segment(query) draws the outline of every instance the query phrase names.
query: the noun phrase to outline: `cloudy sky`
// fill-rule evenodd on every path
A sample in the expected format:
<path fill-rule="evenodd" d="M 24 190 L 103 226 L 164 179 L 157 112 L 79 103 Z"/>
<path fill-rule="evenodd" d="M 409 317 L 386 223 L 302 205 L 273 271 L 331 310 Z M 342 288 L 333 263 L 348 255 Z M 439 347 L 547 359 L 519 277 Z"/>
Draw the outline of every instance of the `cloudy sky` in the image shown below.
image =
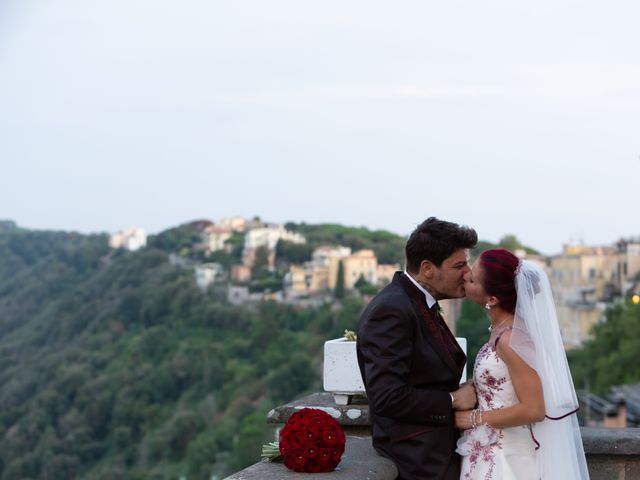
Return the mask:
<path fill-rule="evenodd" d="M 640 181 L 640 4 L 635 1 L 562 1 L 516 2 L 501 0 L 483 2 L 244 0 L 1 0 L 0 5 L 0 217 L 30 228 L 112 232 L 132 224 L 156 232 L 192 219 L 256 215 L 271 221 L 335 222 L 408 234 L 419 221 L 432 215 L 475 226 L 481 238 L 494 241 L 510 233 L 547 254 L 557 253 L 567 241 L 606 245 L 622 236 L 640 235 L 638 188 Z"/>

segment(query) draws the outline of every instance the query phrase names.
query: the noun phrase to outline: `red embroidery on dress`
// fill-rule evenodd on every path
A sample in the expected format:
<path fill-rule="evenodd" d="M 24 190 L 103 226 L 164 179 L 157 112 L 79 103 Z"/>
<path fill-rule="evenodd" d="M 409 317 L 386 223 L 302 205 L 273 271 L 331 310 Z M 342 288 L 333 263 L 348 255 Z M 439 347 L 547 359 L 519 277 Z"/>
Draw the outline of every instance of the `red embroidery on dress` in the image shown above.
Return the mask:
<path fill-rule="evenodd" d="M 483 445 L 478 441 L 474 441 L 472 445 L 471 452 L 469 456 L 469 470 L 464 475 L 464 480 L 473 480 L 472 474 L 478 464 L 479 460 L 488 465 L 488 469 L 485 475 L 485 480 L 492 480 L 495 464 L 495 448 L 502 449 L 502 444 L 503 434 L 502 430 L 498 430 L 498 442 L 494 444 Z"/>

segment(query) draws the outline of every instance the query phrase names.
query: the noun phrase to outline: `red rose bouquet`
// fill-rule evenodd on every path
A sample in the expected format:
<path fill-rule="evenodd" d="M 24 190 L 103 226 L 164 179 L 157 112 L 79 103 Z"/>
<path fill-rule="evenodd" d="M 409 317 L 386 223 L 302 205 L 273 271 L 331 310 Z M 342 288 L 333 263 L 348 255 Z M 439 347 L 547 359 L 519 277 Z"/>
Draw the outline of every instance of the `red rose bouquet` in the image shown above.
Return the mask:
<path fill-rule="evenodd" d="M 345 447 L 345 436 L 341 427 L 335 419 L 322 410 L 310 408 L 304 408 L 290 416 L 284 427 L 280 432 L 279 452 L 283 459 L 286 467 L 294 471 L 315 473 L 333 471 L 340 461 Z"/>

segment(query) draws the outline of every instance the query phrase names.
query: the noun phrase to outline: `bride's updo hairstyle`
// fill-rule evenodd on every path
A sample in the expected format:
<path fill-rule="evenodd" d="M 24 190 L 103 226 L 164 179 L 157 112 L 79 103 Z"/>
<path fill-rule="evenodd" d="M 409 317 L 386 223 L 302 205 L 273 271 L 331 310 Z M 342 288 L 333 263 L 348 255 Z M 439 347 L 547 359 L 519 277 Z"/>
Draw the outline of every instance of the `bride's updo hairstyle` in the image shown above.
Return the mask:
<path fill-rule="evenodd" d="M 507 250 L 503 249 L 490 249 L 482 252 L 479 258 L 479 263 L 483 270 L 482 285 L 486 293 L 497 298 L 501 308 L 511 313 L 515 312 L 517 297 L 515 281 L 515 277 L 519 262 L 519 258 Z"/>

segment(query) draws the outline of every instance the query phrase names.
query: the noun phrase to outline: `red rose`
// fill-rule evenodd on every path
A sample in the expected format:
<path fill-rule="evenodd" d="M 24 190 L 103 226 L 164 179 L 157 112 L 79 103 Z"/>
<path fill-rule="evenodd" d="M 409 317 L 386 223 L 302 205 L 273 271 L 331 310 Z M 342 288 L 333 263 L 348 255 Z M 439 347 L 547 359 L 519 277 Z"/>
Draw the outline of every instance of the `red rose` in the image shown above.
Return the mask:
<path fill-rule="evenodd" d="M 306 458 L 311 459 L 309 458 L 314 458 L 318 456 L 319 451 L 318 447 L 314 444 L 306 444 L 304 449 Z"/>
<path fill-rule="evenodd" d="M 325 443 L 329 446 L 335 446 L 338 442 L 338 436 L 335 431 L 329 430 L 327 430 L 322 433 L 322 438 Z"/>
<path fill-rule="evenodd" d="M 314 442 L 318 439 L 318 433 L 311 429 L 309 429 L 304 432 L 304 435 L 305 443 Z"/>
<path fill-rule="evenodd" d="M 313 460 L 310 460 L 306 466 L 306 470 L 305 471 L 312 473 L 317 473 L 325 471 L 325 466 Z"/>
<path fill-rule="evenodd" d="M 333 461 L 332 456 L 332 451 L 328 448 L 320 448 L 319 451 L 318 458 L 318 462 L 324 465 L 326 465 L 331 462 Z"/>

